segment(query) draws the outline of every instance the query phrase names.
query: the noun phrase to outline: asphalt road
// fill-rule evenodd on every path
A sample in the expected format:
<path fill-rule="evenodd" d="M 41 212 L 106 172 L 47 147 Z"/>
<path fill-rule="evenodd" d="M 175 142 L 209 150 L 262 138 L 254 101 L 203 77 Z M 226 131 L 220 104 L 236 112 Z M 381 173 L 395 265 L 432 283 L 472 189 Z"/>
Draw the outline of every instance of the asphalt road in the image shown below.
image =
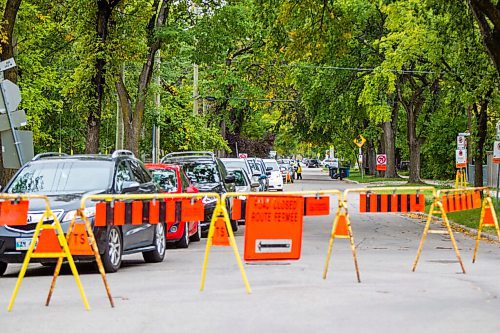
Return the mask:
<path fill-rule="evenodd" d="M 301 260 L 287 263 L 245 264 L 253 294 L 247 295 L 231 248 L 213 247 L 209 260 L 205 292 L 198 291 L 206 240 L 191 244 L 189 249 L 169 249 L 165 261 L 158 264 L 145 264 L 140 255 L 127 256 L 119 273 L 107 275 L 116 306 L 110 309 L 100 277 L 89 267 L 81 267 L 81 278 L 92 309 L 85 312 L 72 276 L 68 272 L 59 278 L 50 307 L 45 307 L 44 303 L 51 279 L 51 269 L 32 264 L 22 285 L 12 312 L 5 311 L 20 267 L 11 265 L 6 276 L 0 279 L 0 332 L 151 332 L 159 329 L 180 332 L 385 332 L 500 332 L 499 300 L 500 252 L 498 243 L 481 243 L 477 263 L 471 264 L 474 239 L 455 233 L 468 274 L 462 274 L 447 236 L 431 234 L 427 239 L 417 271 L 410 272 L 424 226 L 423 222 L 398 215 L 358 214 L 354 195 L 350 200 L 350 210 L 362 283 L 357 283 L 348 240 L 339 239 L 335 241 L 328 278 L 323 281 L 322 274 L 333 216 L 305 218 Z M 343 189 L 357 185 L 331 180 L 318 169 L 303 169 L 304 180 L 286 186 L 285 191 L 294 190 Z M 240 252 L 243 248 L 244 226 L 236 234 Z"/>

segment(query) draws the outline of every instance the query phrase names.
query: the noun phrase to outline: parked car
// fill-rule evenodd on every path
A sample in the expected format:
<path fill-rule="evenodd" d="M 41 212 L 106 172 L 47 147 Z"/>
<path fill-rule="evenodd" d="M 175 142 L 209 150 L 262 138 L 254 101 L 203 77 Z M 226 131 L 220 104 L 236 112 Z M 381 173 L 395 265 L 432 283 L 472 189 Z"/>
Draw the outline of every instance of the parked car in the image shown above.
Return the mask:
<path fill-rule="evenodd" d="M 215 156 L 213 152 L 203 151 L 187 151 L 185 152 L 175 152 L 167 154 L 161 161 L 163 163 L 174 163 L 182 165 L 185 172 L 190 181 L 197 187 L 200 192 L 215 192 L 221 195 L 227 192 L 235 192 L 235 176 L 229 173 L 220 159 Z M 203 237 L 207 235 L 210 224 L 217 201 L 215 198 L 203 197 L 204 210 L 204 220 L 200 224 Z M 237 221 L 231 220 L 232 230 L 237 232 L 238 226 Z M 228 211 L 231 212 L 231 200 L 227 200 L 226 204 Z"/>
<path fill-rule="evenodd" d="M 234 175 L 235 177 L 235 186 L 236 192 L 255 192 L 256 190 L 260 185 L 258 182 L 251 180 L 248 174 L 244 169 L 240 168 L 227 168 L 228 172 Z"/>
<path fill-rule="evenodd" d="M 151 174 L 146 169 L 141 161 L 137 160 L 131 152 L 120 150 L 110 155 L 85 155 L 61 156 L 57 153 L 49 153 L 37 155 L 20 169 L 2 191 L 9 194 L 18 193 L 42 194 L 48 196 L 51 209 L 61 222 L 62 227 L 65 232 L 79 207 L 82 195 L 89 194 L 155 193 L 159 190 L 152 180 Z M 164 224 L 159 223 L 155 225 L 151 224 L 97 227 L 93 228 L 104 267 L 107 272 L 115 272 L 120 268 L 123 255 L 141 252 L 146 262 L 159 262 L 164 260 L 166 245 Z M 45 203 L 39 200 L 31 200 L 29 208 L 27 225 L 0 227 L 0 275 L 4 274 L 8 263 L 21 263 L 29 246 L 37 223 L 45 210 Z M 85 213 L 93 224 L 95 212 L 95 203 L 90 201 Z M 94 256 L 75 256 L 75 261 L 92 261 Z M 51 264 L 55 260 L 47 259 L 32 259 L 43 264 Z"/>
<path fill-rule="evenodd" d="M 234 168 L 241 168 L 245 170 L 246 172 L 250 177 L 253 182 L 255 182 L 259 183 L 259 177 L 261 176 L 261 172 L 256 170 L 253 168 L 251 166 L 248 158 L 221 158 L 220 160 L 222 161 L 227 169 Z"/>
<path fill-rule="evenodd" d="M 269 177 L 269 190 L 272 190 L 283 191 L 283 179 L 277 162 L 273 159 L 265 159 L 263 160 L 266 166 L 266 169 L 270 168 L 271 175 Z"/>
<path fill-rule="evenodd" d="M 160 188 L 162 192 L 173 193 L 197 193 L 198 189 L 191 184 L 180 165 L 158 163 L 154 164 L 145 164 L 145 166 L 152 174 L 153 180 Z M 189 246 L 190 241 L 200 241 L 201 237 L 201 229 L 199 221 L 181 223 L 177 222 L 173 223 L 167 223 L 166 241 L 170 242 L 174 242 L 177 247 L 186 248 Z"/>
<path fill-rule="evenodd" d="M 319 167 L 319 160 L 317 159 L 308 159 L 307 164 L 306 164 L 308 168 L 315 168 Z"/>
<path fill-rule="evenodd" d="M 259 181 L 261 185 L 259 189 L 261 190 L 259 191 L 267 191 L 269 187 L 269 180 L 268 176 L 270 175 L 270 170 L 266 170 L 266 168 L 265 164 L 261 158 L 247 158 L 248 161 L 252 170 L 256 171 L 256 172 L 260 173 L 259 180 Z"/>

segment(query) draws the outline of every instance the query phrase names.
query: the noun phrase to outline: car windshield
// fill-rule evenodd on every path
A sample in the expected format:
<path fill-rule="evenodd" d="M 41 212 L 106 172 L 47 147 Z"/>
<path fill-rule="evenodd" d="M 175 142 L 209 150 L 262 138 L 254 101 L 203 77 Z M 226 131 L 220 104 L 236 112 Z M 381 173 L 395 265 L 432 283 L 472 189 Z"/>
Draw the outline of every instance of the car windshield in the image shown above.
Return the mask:
<path fill-rule="evenodd" d="M 151 172 L 153 176 L 153 181 L 160 186 L 161 189 L 167 192 L 176 192 L 178 187 L 177 179 L 176 175 L 175 170 L 169 169 L 152 169 Z"/>
<path fill-rule="evenodd" d="M 231 170 L 233 171 L 229 171 L 235 176 L 235 186 L 245 186 L 249 185 L 246 183 L 245 177 L 242 170 Z"/>
<path fill-rule="evenodd" d="M 265 160 L 264 162 L 266 166 L 267 167 L 271 167 L 273 168 L 272 171 L 279 171 L 279 167 L 277 162 L 275 161 L 269 161 Z"/>
<path fill-rule="evenodd" d="M 184 164 L 184 169 L 188 177 L 193 183 L 200 184 L 212 184 L 221 182 L 220 177 L 217 171 L 215 163 L 188 162 Z"/>
<path fill-rule="evenodd" d="M 110 161 L 95 161 L 70 160 L 66 161 L 45 161 L 38 163 L 33 163 L 22 169 L 7 190 L 8 193 L 82 193 L 97 190 L 103 190 L 109 188 L 111 183 L 113 168 L 114 164 Z"/>

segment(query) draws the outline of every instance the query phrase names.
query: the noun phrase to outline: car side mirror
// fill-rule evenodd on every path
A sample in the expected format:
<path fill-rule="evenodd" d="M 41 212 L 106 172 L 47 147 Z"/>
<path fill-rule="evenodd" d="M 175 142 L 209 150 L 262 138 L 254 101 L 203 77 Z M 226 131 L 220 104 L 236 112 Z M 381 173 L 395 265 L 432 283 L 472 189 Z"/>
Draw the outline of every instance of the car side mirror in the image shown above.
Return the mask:
<path fill-rule="evenodd" d="M 271 176 L 271 172 L 270 171 L 266 171 L 266 175 L 269 176 Z M 271 168 L 271 170 L 272 170 L 272 169 Z"/>
<path fill-rule="evenodd" d="M 260 186 L 259 182 L 251 182 L 250 186 L 252 187 L 250 188 L 258 188 Z"/>
<path fill-rule="evenodd" d="M 186 189 L 186 193 L 197 193 L 199 192 L 198 188 L 195 187 L 191 185 L 192 186 L 188 186 Z"/>
<path fill-rule="evenodd" d="M 230 174 L 226 176 L 224 180 L 225 183 L 235 183 L 236 179 L 234 175 Z"/>
<path fill-rule="evenodd" d="M 266 167 L 266 171 L 272 171 L 273 169 L 273 167 Z"/>
<path fill-rule="evenodd" d="M 136 181 L 124 181 L 122 187 L 121 193 L 125 193 L 134 192 L 138 191 L 140 187 L 140 183 Z"/>

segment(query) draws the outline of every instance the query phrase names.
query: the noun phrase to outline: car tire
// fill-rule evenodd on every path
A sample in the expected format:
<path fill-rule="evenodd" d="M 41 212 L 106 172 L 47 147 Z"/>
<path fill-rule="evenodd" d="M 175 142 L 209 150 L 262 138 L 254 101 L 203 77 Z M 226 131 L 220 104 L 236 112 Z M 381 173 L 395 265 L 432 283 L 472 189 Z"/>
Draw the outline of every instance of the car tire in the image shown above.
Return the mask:
<path fill-rule="evenodd" d="M 180 240 L 176 242 L 176 246 L 179 248 L 188 248 L 190 239 L 189 236 L 189 232 L 188 227 L 189 229 L 189 224 L 190 223 L 186 222 L 184 224 L 184 231 L 182 235 Z"/>
<path fill-rule="evenodd" d="M 234 232 L 238 231 L 238 221 L 236 220 L 232 220 L 231 218 L 230 222 L 232 229 L 233 233 Z"/>
<path fill-rule="evenodd" d="M 142 253 L 145 262 L 150 263 L 157 263 L 163 261 L 166 253 L 166 229 L 164 223 L 158 223 L 155 227 L 153 242 L 155 249 L 151 251 L 147 251 Z"/>
<path fill-rule="evenodd" d="M 0 262 L 0 276 L 2 276 L 6 271 L 8 264 L 4 262 Z"/>
<path fill-rule="evenodd" d="M 201 236 L 202 236 L 200 223 L 198 221 L 197 225 L 197 229 L 196 233 L 191 236 L 190 237 L 190 241 L 195 242 L 197 242 L 201 240 Z"/>
<path fill-rule="evenodd" d="M 116 226 L 113 226 L 108 229 L 106 236 L 106 247 L 104 253 L 102 257 L 102 262 L 106 273 L 112 273 L 116 272 L 120 268 L 122 261 L 123 247 L 123 243 L 120 231 Z"/>

